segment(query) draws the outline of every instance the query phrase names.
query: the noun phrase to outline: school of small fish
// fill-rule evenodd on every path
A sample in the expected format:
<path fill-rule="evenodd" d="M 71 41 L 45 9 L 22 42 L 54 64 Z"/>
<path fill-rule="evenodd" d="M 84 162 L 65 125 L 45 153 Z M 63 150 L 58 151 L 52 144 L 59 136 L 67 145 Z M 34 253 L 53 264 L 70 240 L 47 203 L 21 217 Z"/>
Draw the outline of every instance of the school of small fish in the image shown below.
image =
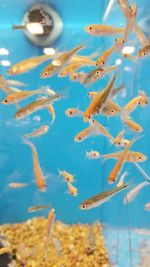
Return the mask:
<path fill-rule="evenodd" d="M 82 210 L 92 209 L 101 205 L 120 192 L 128 188 L 130 183 L 123 183 L 127 175 L 126 171 L 122 173 L 126 162 L 130 162 L 134 166 L 139 163 L 147 160 L 147 156 L 141 152 L 132 150 L 132 146 L 143 136 L 140 135 L 144 130 L 138 121 L 134 121 L 130 114 L 138 107 L 145 108 L 149 103 L 149 98 L 144 90 L 139 90 L 137 96 L 132 98 L 122 107 L 116 102 L 117 96 L 126 90 L 124 84 L 117 85 L 119 67 L 116 65 L 109 65 L 109 60 L 115 52 L 125 60 L 130 60 L 136 63 L 143 58 L 150 56 L 150 42 L 138 25 L 136 20 L 138 11 L 136 3 L 129 5 L 128 1 L 117 0 L 118 4 L 126 21 L 125 27 L 116 27 L 104 24 L 95 24 L 87 25 L 84 29 L 88 36 L 94 36 L 98 38 L 113 36 L 114 40 L 113 44 L 100 54 L 97 50 L 88 56 L 79 54 L 87 47 L 81 43 L 67 51 L 56 51 L 55 55 L 43 55 L 36 57 L 27 58 L 20 62 L 16 63 L 8 69 L 7 74 L 13 76 L 25 73 L 48 61 L 47 65 L 40 74 L 40 79 L 47 79 L 55 75 L 62 79 L 68 75 L 71 82 L 79 82 L 87 90 L 93 85 L 95 86 L 93 91 L 85 91 L 85 96 L 88 97 L 87 105 L 84 111 L 76 107 L 68 107 L 65 111 L 65 116 L 69 118 L 73 118 L 77 117 L 83 121 L 83 129 L 74 136 L 73 141 L 77 143 L 82 142 L 86 139 L 92 136 L 104 136 L 112 146 L 116 147 L 116 152 L 104 154 L 97 150 L 85 151 L 85 157 L 89 160 L 100 160 L 115 159 L 116 161 L 107 178 L 109 186 L 115 184 L 112 188 L 83 200 L 78 207 Z M 21 120 L 44 108 L 51 114 L 52 120 L 49 124 L 44 124 L 28 133 L 22 136 L 22 142 L 29 147 L 29 152 L 32 156 L 32 163 L 36 186 L 38 190 L 44 193 L 47 189 L 46 178 L 41 166 L 37 148 L 29 139 L 39 138 L 44 135 L 47 134 L 55 120 L 55 104 L 58 100 L 65 101 L 66 90 L 63 89 L 57 92 L 50 88 L 41 88 L 34 90 L 27 90 L 15 89 L 10 86 L 27 86 L 17 80 L 7 80 L 0 74 L 0 87 L 5 95 L 1 102 L 4 105 L 9 109 L 9 105 L 15 105 L 17 110 L 12 117 L 16 120 Z M 75 175 L 66 170 L 58 170 L 58 175 L 62 177 L 66 183 L 69 195 L 77 197 L 79 192 L 75 184 Z M 52 207 L 49 212 L 47 222 L 47 227 L 45 241 L 45 257 L 48 258 L 48 248 L 52 238 L 53 228 L 56 216 L 56 210 Z M 120 129 L 117 136 L 113 136 L 109 130 L 102 124 L 101 119 L 102 115 L 110 119 L 115 116 L 120 116 Z M 131 202 L 145 186 L 150 185 L 150 180 L 145 177 L 145 181 L 139 184 L 129 191 L 124 199 L 124 204 Z M 135 55 L 131 55 L 123 50 L 128 43 L 130 34 L 134 34 L 138 43 L 138 50 Z M 28 183 L 14 182 L 7 184 L 10 189 L 17 189 L 27 187 Z M 52 205 L 45 205 L 39 204 L 28 208 L 28 212 L 33 212 L 48 208 Z M 106 76 L 110 78 L 103 88 L 99 89 L 93 84 Z M 26 105 L 20 106 L 24 100 L 36 95 L 38 96 L 35 100 Z M 129 130 L 135 135 L 129 140 L 124 137 Z M 150 212 L 150 203 L 146 203 L 144 209 Z M 94 246 L 91 240 L 91 250 Z M 109 14 L 105 13 L 105 20 Z M 54 243 L 59 243 L 55 238 Z M 0 253 L 4 253 L 2 249 Z M 91 69 L 85 72 L 89 68 Z"/>

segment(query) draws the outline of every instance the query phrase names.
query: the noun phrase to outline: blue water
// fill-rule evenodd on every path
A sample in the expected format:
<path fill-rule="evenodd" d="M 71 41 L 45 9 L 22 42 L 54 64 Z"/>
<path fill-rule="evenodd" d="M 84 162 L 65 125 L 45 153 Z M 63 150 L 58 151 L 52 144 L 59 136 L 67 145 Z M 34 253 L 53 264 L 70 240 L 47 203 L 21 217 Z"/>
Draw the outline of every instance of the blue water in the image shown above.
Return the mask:
<path fill-rule="evenodd" d="M 65 100 L 55 103 L 56 120 L 46 135 L 34 139 L 33 141 L 38 151 L 40 163 L 46 177 L 48 186 L 46 194 L 40 193 L 37 189 L 34 183 L 34 177 L 32 169 L 32 161 L 31 152 L 28 146 L 24 145 L 21 138 L 24 134 L 29 132 L 38 127 L 43 123 L 49 123 L 51 119 L 50 116 L 46 110 L 42 110 L 26 119 L 17 122 L 13 119 L 16 109 L 14 106 L 8 106 L 0 105 L 0 170 L 1 174 L 0 199 L 0 223 L 15 222 L 23 221 L 33 216 L 27 212 L 27 208 L 34 205 L 50 203 L 56 209 L 57 219 L 61 220 L 67 223 L 89 223 L 98 219 L 102 222 L 117 227 L 118 223 L 118 203 L 120 203 L 121 209 L 121 218 L 119 224 L 126 228 L 127 226 L 127 219 L 126 208 L 123 203 L 124 193 L 120 193 L 109 202 L 98 208 L 87 211 L 81 211 L 78 207 L 81 202 L 87 198 L 111 187 L 107 183 L 107 177 L 115 161 L 110 161 L 102 162 L 98 160 L 87 160 L 85 157 L 85 151 L 94 150 L 99 150 L 102 154 L 117 151 L 104 136 L 91 137 L 80 143 L 74 143 L 74 136 L 86 126 L 80 118 L 69 119 L 64 115 L 65 110 L 70 107 L 77 107 L 84 111 L 89 102 L 87 95 L 87 91 L 98 90 L 104 87 L 109 80 L 109 75 L 100 80 L 86 89 L 80 83 L 71 83 L 68 78 L 60 79 L 56 75 L 49 79 L 40 79 L 40 73 L 46 64 L 44 62 L 41 66 L 27 73 L 14 77 L 8 77 L 6 72 L 8 68 L 0 65 L 0 73 L 6 78 L 19 80 L 28 84 L 27 89 L 36 89 L 47 85 L 57 91 L 64 87 L 69 87 L 69 96 Z M 103 15 L 109 1 L 103 0 L 74 0 L 67 1 L 57 0 L 49 1 L 43 3 L 50 3 L 58 12 L 62 18 L 64 25 L 63 33 L 53 47 L 62 50 L 69 49 L 82 42 L 86 44 L 86 49 L 82 52 L 85 56 L 94 51 L 102 51 L 111 45 L 114 37 L 103 38 L 91 37 L 83 29 L 87 24 L 94 23 L 101 23 Z M 0 56 L 0 60 L 8 60 L 13 64 L 31 56 L 37 56 L 43 54 L 42 49 L 32 44 L 27 40 L 22 31 L 12 31 L 12 24 L 20 24 L 25 11 L 34 3 L 41 1 L 27 0 L 29 1 L 17 0 L 12 1 L 2 0 L 0 2 L 1 31 L 0 46 L 8 49 L 10 54 L 7 56 Z M 119 67 L 117 85 L 124 81 L 127 95 L 125 99 L 118 97 L 116 102 L 123 106 L 131 97 L 136 96 L 139 89 L 143 89 L 149 95 L 150 80 L 149 79 L 149 70 L 150 64 L 148 58 L 142 60 L 136 65 L 128 60 L 124 60 L 123 66 Z M 144 204 L 150 201 L 149 193 L 150 187 L 145 187 L 134 201 L 129 206 L 129 211 L 130 223 L 132 227 L 149 228 L 149 213 L 144 211 Z M 133 119 L 139 123 L 144 129 L 144 136 L 135 144 L 133 148 L 143 153 L 149 157 L 150 137 L 149 125 L 150 121 L 149 117 L 150 105 L 145 108 L 138 108 L 132 115 Z M 67 189 L 65 183 L 62 178 L 58 176 L 58 169 L 65 169 L 75 175 L 76 183 L 79 192 L 78 197 L 74 198 L 67 193 Z M 105 125 L 114 137 L 123 127 L 119 117 L 110 118 L 102 117 L 100 121 Z M 116 26 L 125 25 L 125 20 L 116 3 L 106 23 Z M 135 185 L 143 181 L 143 178 L 132 164 L 125 164 L 124 169 L 129 173 L 127 180 L 131 181 Z M 136 1 L 138 7 L 139 13 L 137 21 L 141 22 L 142 18 L 148 18 L 150 0 Z M 13 190 L 8 188 L 8 183 L 15 181 L 20 182 L 32 183 L 30 187 L 18 190 Z M 149 159 L 140 165 L 149 176 L 150 170 Z M 131 67 L 132 71 L 128 72 L 123 71 L 123 67 L 127 66 Z M 115 55 L 110 61 L 112 65 L 119 56 Z M 128 131 L 126 137 L 130 139 L 134 134 Z M 37 212 L 37 216 L 42 215 L 46 215 L 46 212 Z M 4 93 L 0 90 L 0 99 L 3 99 Z M 134 83 L 134 73 L 136 73 L 136 79 Z M 36 121 L 38 115 L 41 121 Z M 135 36 L 130 40 L 134 42 Z M 117 265 L 120 266 L 128 266 L 128 262 L 127 265 Z M 134 88 L 133 95 L 131 89 Z"/>

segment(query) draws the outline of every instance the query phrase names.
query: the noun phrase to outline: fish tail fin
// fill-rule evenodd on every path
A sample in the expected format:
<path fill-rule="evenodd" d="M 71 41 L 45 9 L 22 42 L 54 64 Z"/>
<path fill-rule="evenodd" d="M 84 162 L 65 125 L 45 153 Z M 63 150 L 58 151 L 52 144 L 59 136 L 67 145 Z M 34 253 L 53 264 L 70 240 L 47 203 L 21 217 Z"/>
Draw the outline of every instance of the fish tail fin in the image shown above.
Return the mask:
<path fill-rule="evenodd" d="M 26 30 L 26 26 L 24 25 L 17 25 L 13 24 L 12 27 L 13 30 L 16 30 L 21 29 Z"/>

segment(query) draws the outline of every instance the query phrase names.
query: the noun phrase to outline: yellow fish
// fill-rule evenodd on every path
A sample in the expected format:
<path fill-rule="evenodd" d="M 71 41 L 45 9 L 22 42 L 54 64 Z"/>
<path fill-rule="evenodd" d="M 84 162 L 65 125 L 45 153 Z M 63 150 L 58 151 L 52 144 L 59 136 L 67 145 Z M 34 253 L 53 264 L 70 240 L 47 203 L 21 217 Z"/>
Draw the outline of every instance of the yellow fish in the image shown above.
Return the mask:
<path fill-rule="evenodd" d="M 103 192 L 96 195 L 84 201 L 80 204 L 79 208 L 83 210 L 88 210 L 99 206 L 106 202 L 115 195 L 128 187 L 128 184 L 123 185 L 118 187 L 116 187 L 108 191 Z"/>
<path fill-rule="evenodd" d="M 95 131 L 98 132 L 98 133 L 103 135 L 109 139 L 113 142 L 114 140 L 113 136 L 109 133 L 105 127 L 97 121 L 93 119 L 90 119 L 89 122 L 92 127 L 95 128 Z"/>
<path fill-rule="evenodd" d="M 75 197 L 77 196 L 78 192 L 77 188 L 74 186 L 69 182 L 67 182 L 68 190 L 71 195 Z"/>
<path fill-rule="evenodd" d="M 7 104 L 5 105 L 12 104 L 16 104 L 25 99 L 31 96 L 38 94 L 49 94 L 47 90 L 43 88 L 44 89 L 40 89 L 28 91 L 24 91 L 13 93 L 12 93 L 7 96 L 2 100 L 2 104 Z"/>
<path fill-rule="evenodd" d="M 79 116 L 83 116 L 83 112 L 78 109 L 74 108 L 70 108 L 65 111 L 66 116 L 71 118 Z"/>
<path fill-rule="evenodd" d="M 7 72 L 9 75 L 17 75 L 27 72 L 32 69 L 36 67 L 42 63 L 48 60 L 54 56 L 48 55 L 40 55 L 42 56 L 28 58 L 24 60 L 13 65 Z"/>
<path fill-rule="evenodd" d="M 132 162 L 130 163 L 139 162 L 143 162 L 147 160 L 147 157 L 143 154 L 141 152 L 135 151 L 128 151 L 126 159 L 127 162 Z M 102 155 L 102 157 L 104 160 L 111 159 L 119 159 L 121 155 L 123 152 L 123 150 L 120 151 L 104 155 Z"/>
<path fill-rule="evenodd" d="M 56 73 L 60 71 L 62 67 L 63 67 L 70 62 L 70 61 L 75 54 L 80 50 L 84 48 L 84 46 L 85 45 L 81 44 L 76 47 L 66 52 L 62 53 L 56 58 L 49 65 L 45 67 L 40 76 L 42 78 L 48 78 L 52 76 Z"/>
<path fill-rule="evenodd" d="M 34 212 L 38 211 L 49 208 L 51 206 L 49 205 L 36 205 L 38 206 L 33 206 L 28 208 L 28 212 Z"/>
<path fill-rule="evenodd" d="M 66 171 L 62 171 L 60 170 L 58 171 L 60 176 L 63 176 L 66 182 L 72 182 L 70 183 L 74 182 L 74 175 L 73 175 L 70 173 Z"/>
<path fill-rule="evenodd" d="M 12 182 L 14 183 L 9 183 L 8 186 L 10 188 L 15 188 L 13 189 L 19 188 L 23 188 L 28 186 L 30 185 L 26 183 L 22 183 Z"/>
<path fill-rule="evenodd" d="M 114 145 L 117 146 L 121 146 L 121 141 L 125 132 L 125 130 L 123 130 L 119 132 L 114 140 Z"/>
<path fill-rule="evenodd" d="M 142 126 L 141 126 L 130 118 L 129 116 L 121 116 L 121 118 L 124 123 L 125 124 L 133 131 L 138 132 L 142 132 L 143 130 Z"/>
<path fill-rule="evenodd" d="M 48 249 L 49 245 L 53 230 L 54 226 L 55 219 L 56 215 L 55 209 L 51 209 L 48 215 L 47 223 L 46 236 L 45 251 L 46 249 L 46 260 L 48 257 Z"/>
<path fill-rule="evenodd" d="M 100 113 L 104 106 L 110 94 L 110 92 L 116 79 L 116 76 L 113 76 L 113 77 L 104 89 L 97 93 L 95 97 L 92 100 L 90 104 L 87 109 L 86 109 L 84 113 L 83 120 L 86 121 L 90 119 L 92 115 L 97 114 L 95 113 Z"/>
<path fill-rule="evenodd" d="M 37 137 L 43 135 L 47 133 L 49 129 L 49 125 L 43 125 L 41 126 L 30 133 L 24 135 L 24 138 L 32 138 Z"/>
<path fill-rule="evenodd" d="M 86 74 L 85 78 L 82 83 L 86 85 L 91 84 L 89 83 L 93 83 L 95 82 L 101 78 L 102 78 L 107 74 L 117 69 L 117 67 L 115 64 L 114 66 L 110 66 L 104 69 L 100 67 L 91 71 Z"/>
<path fill-rule="evenodd" d="M 57 93 L 53 95 L 48 98 L 40 99 L 33 102 L 18 110 L 15 115 L 15 119 L 17 119 L 18 120 L 23 118 L 34 113 L 35 112 L 47 106 L 54 101 L 62 97 L 62 94 L 61 93 Z"/>
<path fill-rule="evenodd" d="M 81 142 L 88 138 L 90 136 L 94 133 L 94 130 L 92 126 L 90 126 L 86 128 L 81 131 L 75 136 L 74 141 L 77 142 Z"/>
<path fill-rule="evenodd" d="M 118 175 L 119 175 L 124 164 L 126 160 L 128 152 L 130 148 L 137 139 L 138 138 L 133 138 L 135 139 L 132 139 L 128 145 L 127 145 L 125 149 L 121 154 L 117 162 L 114 167 L 110 173 L 108 177 L 108 182 L 111 183 L 115 182 L 118 177 Z"/>
<path fill-rule="evenodd" d="M 124 29 L 122 28 L 117 28 L 112 26 L 99 24 L 93 24 L 89 25 L 84 28 L 85 32 L 86 32 L 92 35 L 97 36 L 110 36 L 115 35 L 121 33 L 123 33 Z"/>
<path fill-rule="evenodd" d="M 30 147 L 32 151 L 33 163 L 33 167 L 34 175 L 36 180 L 36 184 L 38 188 L 41 192 L 45 192 L 46 190 L 46 184 L 45 180 L 44 175 L 40 166 L 39 160 L 38 158 L 38 154 L 36 148 L 32 142 L 27 140 L 24 140 L 24 144 L 26 144 Z"/>

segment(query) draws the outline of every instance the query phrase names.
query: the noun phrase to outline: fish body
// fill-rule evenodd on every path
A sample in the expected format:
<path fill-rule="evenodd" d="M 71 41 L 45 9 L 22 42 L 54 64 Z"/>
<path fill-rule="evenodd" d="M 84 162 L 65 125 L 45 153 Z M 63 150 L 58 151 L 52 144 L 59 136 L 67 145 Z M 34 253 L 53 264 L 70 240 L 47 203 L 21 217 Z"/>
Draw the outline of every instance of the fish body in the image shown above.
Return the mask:
<path fill-rule="evenodd" d="M 123 33 L 124 29 L 122 28 L 117 28 L 112 26 L 99 24 L 92 24 L 90 25 L 89 25 L 84 28 L 85 32 L 89 33 L 90 35 L 99 36 L 110 36 L 118 34 Z"/>
<path fill-rule="evenodd" d="M 106 103 L 106 104 L 102 110 L 102 114 L 108 117 L 116 116 L 117 115 L 121 113 L 122 111 L 123 113 L 123 110 L 118 104 L 111 100 L 108 100 Z"/>
<path fill-rule="evenodd" d="M 95 128 L 95 132 L 96 131 L 103 135 L 109 139 L 113 142 L 114 140 L 113 136 L 109 133 L 105 127 L 97 121 L 93 119 L 90 119 L 89 122 L 92 127 Z"/>
<path fill-rule="evenodd" d="M 92 151 L 87 152 L 89 151 L 86 151 L 86 158 L 91 159 L 99 159 L 100 157 L 100 153 L 98 151 L 90 150 Z"/>
<path fill-rule="evenodd" d="M 141 126 L 130 118 L 129 116 L 121 116 L 121 118 L 125 125 L 126 124 L 132 131 L 137 132 L 142 132 L 143 130 L 142 126 Z"/>
<path fill-rule="evenodd" d="M 74 141 L 77 142 L 81 142 L 88 138 L 90 136 L 94 133 L 94 130 L 92 126 L 90 126 L 86 128 L 81 131 L 74 137 Z"/>
<path fill-rule="evenodd" d="M 144 206 L 144 210 L 146 211 L 150 211 L 150 201 L 148 204 L 147 202 Z"/>
<path fill-rule="evenodd" d="M 33 206 L 28 208 L 28 212 L 31 212 L 29 213 L 38 211 L 49 208 L 51 206 L 49 205 L 36 205 L 38 206 Z"/>
<path fill-rule="evenodd" d="M 101 91 L 96 94 L 96 95 L 92 100 L 90 104 L 87 109 L 86 109 L 84 113 L 83 120 L 86 121 L 90 119 L 92 115 L 93 115 L 100 112 L 104 106 L 110 94 L 110 92 L 112 88 L 116 78 L 116 76 L 114 76 L 109 82 L 105 88 Z"/>
<path fill-rule="evenodd" d="M 126 146 L 124 150 L 121 154 L 117 162 L 110 173 L 108 177 L 108 182 L 111 183 L 115 182 L 117 178 L 120 173 L 123 166 L 126 160 L 128 152 L 130 148 L 137 139 L 136 138 L 132 140 L 131 141 L 127 146 Z"/>
<path fill-rule="evenodd" d="M 56 93 L 56 94 L 51 96 L 48 98 L 40 99 L 29 104 L 22 108 L 17 111 L 15 115 L 15 119 L 19 119 L 18 120 L 23 118 L 34 113 L 35 112 L 47 106 L 55 100 L 60 98 L 61 96 L 61 94 L 60 93 Z"/>
<path fill-rule="evenodd" d="M 56 58 L 47 66 L 45 67 L 40 76 L 42 77 L 40 78 L 48 78 L 52 76 L 56 73 L 60 71 L 62 67 L 63 67 L 70 62 L 70 61 L 75 54 L 80 50 L 84 48 L 84 46 L 85 45 L 81 44 L 76 47 L 66 52 L 62 53 Z"/>
<path fill-rule="evenodd" d="M 117 69 L 117 66 L 115 65 L 113 66 L 111 66 L 104 69 L 101 67 L 100 67 L 89 72 L 85 75 L 85 79 L 81 82 L 86 85 L 87 85 L 95 82 L 101 78 L 102 78 L 107 74 Z"/>
<path fill-rule="evenodd" d="M 143 154 L 137 151 L 128 151 L 126 159 L 127 162 L 133 162 L 131 163 L 138 162 L 143 162 L 147 160 L 147 157 Z M 108 154 L 102 156 L 105 160 L 110 159 L 119 159 L 123 151 L 124 150 Z M 126 146 L 128 145 L 127 143 Z"/>
<path fill-rule="evenodd" d="M 43 125 L 41 126 L 37 129 L 36 129 L 30 133 L 24 135 L 24 138 L 32 138 L 40 136 L 46 134 L 49 129 L 49 126 L 47 125 Z"/>
<path fill-rule="evenodd" d="M 27 72 L 32 69 L 36 67 L 47 60 L 48 60 L 53 56 L 49 55 L 40 55 L 42 56 L 28 58 L 22 61 L 17 63 L 10 68 L 7 72 L 9 75 L 17 75 Z"/>
<path fill-rule="evenodd" d="M 106 202 L 115 195 L 128 187 L 128 184 L 124 184 L 126 185 L 121 185 L 123 186 L 116 187 L 108 191 L 103 192 L 92 197 L 84 201 L 80 204 L 79 208 L 83 210 L 88 210 L 99 206 Z"/>
<path fill-rule="evenodd" d="M 74 108 L 70 108 L 66 110 L 65 113 L 66 116 L 71 118 L 81 116 L 83 116 L 83 112 L 78 109 Z"/>
<path fill-rule="evenodd" d="M 123 131 L 120 131 L 114 140 L 114 145 L 116 146 L 120 146 L 121 145 L 121 141 L 123 137 L 125 130 L 121 130 Z"/>
<path fill-rule="evenodd" d="M 72 196 L 76 197 L 78 193 L 78 191 L 76 187 L 71 184 L 71 182 L 67 182 L 68 191 Z"/>
<path fill-rule="evenodd" d="M 70 173 L 66 171 L 59 170 L 59 175 L 64 177 L 65 181 L 68 182 L 72 182 L 70 183 L 74 182 L 74 175 L 73 175 Z"/>
<path fill-rule="evenodd" d="M 144 106 L 148 105 L 148 98 L 145 92 L 140 90 L 139 91 L 139 105 L 142 107 L 146 107 Z"/>
<path fill-rule="evenodd" d="M 54 123 L 56 115 L 55 116 L 55 111 L 53 105 L 48 105 L 46 108 L 49 112 L 51 114 L 52 120 L 50 124 L 52 125 Z"/>
<path fill-rule="evenodd" d="M 22 183 L 12 182 L 14 183 L 10 183 L 8 184 L 9 188 L 13 188 L 14 189 L 19 188 L 23 188 L 28 186 L 30 185 L 26 183 Z"/>
<path fill-rule="evenodd" d="M 83 72 L 76 72 L 70 75 L 70 79 L 71 81 L 83 83 L 85 79 L 87 74 Z"/>
<path fill-rule="evenodd" d="M 129 113 L 133 112 L 139 103 L 140 99 L 140 96 L 138 96 L 132 99 L 125 105 L 124 110 L 128 112 Z"/>
<path fill-rule="evenodd" d="M 48 94 L 47 90 L 43 89 L 36 89 L 38 90 L 24 91 L 13 93 L 10 94 L 3 99 L 2 104 L 7 104 L 5 105 L 12 104 L 16 104 L 25 99 L 29 97 L 37 94 L 41 94 L 45 93 Z"/>
<path fill-rule="evenodd" d="M 105 65 L 106 62 L 115 50 L 115 45 L 113 45 L 113 46 L 103 52 L 100 56 L 96 62 L 96 65 L 100 67 Z"/>
<path fill-rule="evenodd" d="M 150 183 L 147 181 L 145 181 L 139 184 L 127 193 L 126 198 L 124 198 L 124 204 L 126 204 L 132 202 L 138 194 L 142 189 L 144 187 L 148 185 L 150 185 Z"/>
<path fill-rule="evenodd" d="M 55 209 L 52 208 L 49 213 L 48 215 L 47 224 L 46 240 L 45 246 L 46 254 L 46 260 L 48 257 L 48 249 L 49 245 L 53 230 L 54 226 L 55 219 L 56 215 Z"/>
<path fill-rule="evenodd" d="M 150 56 L 150 44 L 146 44 L 148 45 L 141 47 L 138 51 L 138 55 L 137 53 L 138 58 L 141 58 Z"/>
<path fill-rule="evenodd" d="M 46 184 L 45 180 L 44 175 L 40 166 L 39 160 L 38 158 L 38 154 L 36 148 L 32 142 L 27 140 L 24 140 L 24 144 L 26 144 L 31 148 L 33 161 L 33 169 L 36 182 L 36 184 L 38 188 L 41 192 L 45 192 L 46 190 Z"/>
<path fill-rule="evenodd" d="M 1 74 L 0 77 L 0 88 L 8 95 L 13 93 L 13 90 L 8 86 L 7 82 L 3 76 Z"/>

